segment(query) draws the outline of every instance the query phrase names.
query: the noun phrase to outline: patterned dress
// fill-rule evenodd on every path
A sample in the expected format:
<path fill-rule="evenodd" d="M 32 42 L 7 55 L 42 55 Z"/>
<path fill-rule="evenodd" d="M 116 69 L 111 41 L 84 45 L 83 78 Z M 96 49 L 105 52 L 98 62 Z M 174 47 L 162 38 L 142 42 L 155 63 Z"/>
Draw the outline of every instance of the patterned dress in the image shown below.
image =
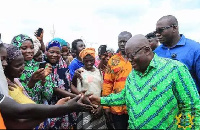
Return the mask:
<path fill-rule="evenodd" d="M 131 63 L 120 54 L 122 53 L 117 53 L 109 59 L 108 63 L 104 77 L 104 81 L 103 86 L 102 96 L 107 96 L 112 93 L 119 93 L 124 88 L 126 79 L 130 72 L 131 72 L 132 68 Z M 115 106 L 109 107 L 105 106 L 104 108 L 106 109 L 110 108 L 111 112 L 114 114 L 120 115 L 123 114 L 127 114 L 126 107 L 127 106 L 124 105 L 120 106 Z"/>
<path fill-rule="evenodd" d="M 51 76 L 47 76 L 46 78 L 46 81 L 44 85 L 44 87 L 41 82 L 42 81 L 38 81 L 33 88 L 30 89 L 28 86 L 29 81 L 33 73 L 37 71 L 39 68 L 39 63 L 33 60 L 33 59 L 30 61 L 25 61 L 25 65 L 23 73 L 20 78 L 20 81 L 23 87 L 24 87 L 28 94 L 31 98 L 33 100 L 37 103 L 39 104 L 43 104 L 44 102 L 48 101 L 52 98 L 53 92 L 54 83 L 52 81 L 50 77 Z"/>
<path fill-rule="evenodd" d="M 82 78 L 83 78 L 81 82 L 78 78 L 77 81 L 77 88 L 79 91 L 83 90 L 87 90 L 86 94 L 93 93 L 95 95 L 100 97 L 101 95 L 102 85 L 103 81 L 103 77 L 99 70 L 100 69 L 95 68 L 95 71 L 88 71 L 84 69 L 84 70 L 81 74 Z M 89 112 L 79 112 L 77 122 L 77 129 L 107 129 L 105 116 L 103 115 L 101 116 L 97 119 L 95 119 L 93 115 Z"/>
<path fill-rule="evenodd" d="M 159 57 L 155 54 L 147 69 L 144 74 L 137 71 L 133 70 L 132 71 L 127 78 L 125 87 L 120 93 L 116 94 L 110 94 L 109 96 L 101 98 L 101 105 L 119 105 L 126 104 L 128 112 L 129 118 L 129 129 L 171 129 L 173 130 L 179 127 L 183 127 L 187 128 L 192 126 L 192 129 L 200 129 L 200 104 L 199 95 L 196 88 L 195 84 L 186 66 L 181 63 L 177 61 L 172 60 Z"/>
<path fill-rule="evenodd" d="M 69 92 L 71 92 L 70 89 L 70 76 L 69 71 L 65 62 L 62 58 L 60 58 L 59 63 L 55 65 L 52 65 L 52 74 L 51 72 L 50 76 L 53 81 L 55 85 L 55 87 L 57 87 L 61 89 L 65 90 Z M 64 116 L 56 118 L 51 118 L 50 121 L 50 128 L 53 129 L 72 129 L 76 128 L 76 113 L 74 112 L 69 114 L 68 114 Z M 56 95 L 53 95 L 50 101 L 49 100 L 49 104 L 53 104 L 52 105 L 56 104 L 59 99 L 61 99 L 62 98 Z M 47 61 L 48 63 L 48 60 Z"/>

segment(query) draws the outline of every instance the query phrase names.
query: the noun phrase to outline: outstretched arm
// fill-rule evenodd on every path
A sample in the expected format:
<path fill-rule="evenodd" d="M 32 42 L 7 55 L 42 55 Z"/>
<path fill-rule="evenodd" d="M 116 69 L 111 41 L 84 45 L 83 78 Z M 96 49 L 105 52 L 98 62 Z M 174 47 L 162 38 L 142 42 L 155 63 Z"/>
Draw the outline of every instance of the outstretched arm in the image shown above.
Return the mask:
<path fill-rule="evenodd" d="M 74 98 L 70 100 L 64 105 L 52 105 L 34 104 L 20 104 L 11 99 L 7 97 L 0 103 L 0 108 L 1 112 L 4 117 L 12 117 L 18 119 L 29 119 L 33 118 L 36 119 L 40 119 L 51 118 L 60 116 L 76 111 L 88 111 L 92 109 L 92 106 L 83 104 L 81 95 L 79 95 Z"/>
<path fill-rule="evenodd" d="M 111 94 L 106 97 L 98 97 L 94 95 L 91 95 L 89 98 L 91 102 L 97 105 L 101 105 L 99 104 L 107 106 L 113 106 L 124 105 L 125 103 L 125 93 L 126 89 L 125 88 L 119 93 L 115 94 Z"/>

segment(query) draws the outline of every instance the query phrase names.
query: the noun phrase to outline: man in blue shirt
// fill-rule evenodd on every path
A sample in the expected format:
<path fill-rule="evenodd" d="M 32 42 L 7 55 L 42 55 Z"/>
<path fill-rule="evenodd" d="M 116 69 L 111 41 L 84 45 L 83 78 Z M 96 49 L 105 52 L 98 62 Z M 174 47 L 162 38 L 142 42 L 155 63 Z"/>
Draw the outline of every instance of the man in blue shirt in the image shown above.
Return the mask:
<path fill-rule="evenodd" d="M 189 39 L 185 38 L 185 36 L 181 34 L 179 34 L 178 22 L 176 18 L 175 17 L 171 15 L 161 17 L 157 22 L 156 27 L 156 35 L 161 44 L 160 46 L 156 48 L 154 52 L 159 56 L 172 59 L 177 60 L 185 64 L 188 68 L 194 80 L 198 90 L 199 93 L 200 91 L 200 45 L 199 43 Z"/>
<path fill-rule="evenodd" d="M 72 48 L 74 52 L 75 52 L 77 57 L 73 59 L 69 66 L 69 68 L 71 79 L 73 79 L 74 74 L 76 70 L 82 67 L 83 67 L 84 64 L 82 62 L 80 56 L 79 58 L 79 54 L 84 48 L 85 50 L 85 45 L 83 41 L 81 39 L 77 39 L 73 41 L 72 44 Z"/>

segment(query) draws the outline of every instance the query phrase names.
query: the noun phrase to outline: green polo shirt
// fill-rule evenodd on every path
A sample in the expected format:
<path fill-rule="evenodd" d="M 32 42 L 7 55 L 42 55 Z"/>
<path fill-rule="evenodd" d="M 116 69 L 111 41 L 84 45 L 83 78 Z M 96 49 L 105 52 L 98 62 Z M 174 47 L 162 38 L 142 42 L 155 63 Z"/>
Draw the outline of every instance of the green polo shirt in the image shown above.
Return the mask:
<path fill-rule="evenodd" d="M 121 92 L 117 94 L 111 94 L 106 97 L 101 97 L 101 104 L 108 106 L 114 106 L 126 104 L 128 112 L 129 118 L 129 128 L 132 129 L 177 129 L 179 125 L 179 127 L 189 127 L 192 123 L 192 129 L 200 129 L 200 104 L 199 95 L 196 88 L 195 84 L 186 66 L 183 64 L 177 61 L 165 58 L 158 57 L 155 53 L 153 58 L 144 74 L 134 70 L 130 73 L 126 80 L 125 88 Z M 182 117 L 179 117 L 181 113 Z"/>

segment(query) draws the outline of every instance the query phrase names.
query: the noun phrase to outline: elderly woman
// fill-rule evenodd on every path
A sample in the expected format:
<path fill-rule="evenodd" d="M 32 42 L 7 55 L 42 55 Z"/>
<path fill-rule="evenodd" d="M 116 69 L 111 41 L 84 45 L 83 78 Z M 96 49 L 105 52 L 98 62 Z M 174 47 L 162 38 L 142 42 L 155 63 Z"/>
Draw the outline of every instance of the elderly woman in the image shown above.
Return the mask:
<path fill-rule="evenodd" d="M 69 43 L 64 40 L 64 39 L 59 38 L 55 38 L 51 40 L 54 41 L 58 41 L 61 45 L 61 55 L 63 59 L 67 64 L 68 66 L 70 64 L 73 59 L 73 58 L 70 54 L 70 47 Z"/>
<path fill-rule="evenodd" d="M 102 74 L 98 68 L 94 67 L 95 59 L 95 49 L 93 48 L 86 48 L 81 51 L 79 55 L 82 60 L 84 65 L 82 68 L 83 72 L 81 72 L 81 80 L 79 79 L 77 79 L 77 87 L 78 91 L 87 90 L 86 93 L 88 94 L 92 93 L 95 95 L 100 97 L 102 88 L 103 78 Z M 77 129 L 107 129 L 106 122 L 105 118 L 103 114 L 103 110 L 101 106 L 98 106 L 98 108 L 91 112 L 80 112 L 78 116 L 77 123 Z M 74 79 L 76 77 L 75 75 Z"/>
<path fill-rule="evenodd" d="M 60 43 L 57 41 L 51 40 L 53 41 L 49 42 L 46 48 L 47 52 L 46 53 L 46 59 L 45 59 L 47 63 L 51 64 L 52 68 L 52 72 L 50 75 L 50 76 L 53 81 L 55 85 L 54 90 L 54 94 L 50 102 L 52 103 L 50 104 L 54 104 L 63 96 L 68 96 L 73 97 L 76 95 L 71 93 L 70 85 L 71 87 L 70 79 L 70 75 L 68 72 L 67 64 L 65 62 L 61 56 L 61 52 L 62 48 Z M 55 125 L 50 128 L 61 129 L 71 129 L 71 128 L 75 129 L 76 127 L 76 115 L 75 113 L 71 113 L 69 114 L 59 118 L 55 121 L 55 119 L 51 119 L 51 120 L 50 124 L 54 124 Z M 55 123 L 56 122 L 58 123 Z"/>

